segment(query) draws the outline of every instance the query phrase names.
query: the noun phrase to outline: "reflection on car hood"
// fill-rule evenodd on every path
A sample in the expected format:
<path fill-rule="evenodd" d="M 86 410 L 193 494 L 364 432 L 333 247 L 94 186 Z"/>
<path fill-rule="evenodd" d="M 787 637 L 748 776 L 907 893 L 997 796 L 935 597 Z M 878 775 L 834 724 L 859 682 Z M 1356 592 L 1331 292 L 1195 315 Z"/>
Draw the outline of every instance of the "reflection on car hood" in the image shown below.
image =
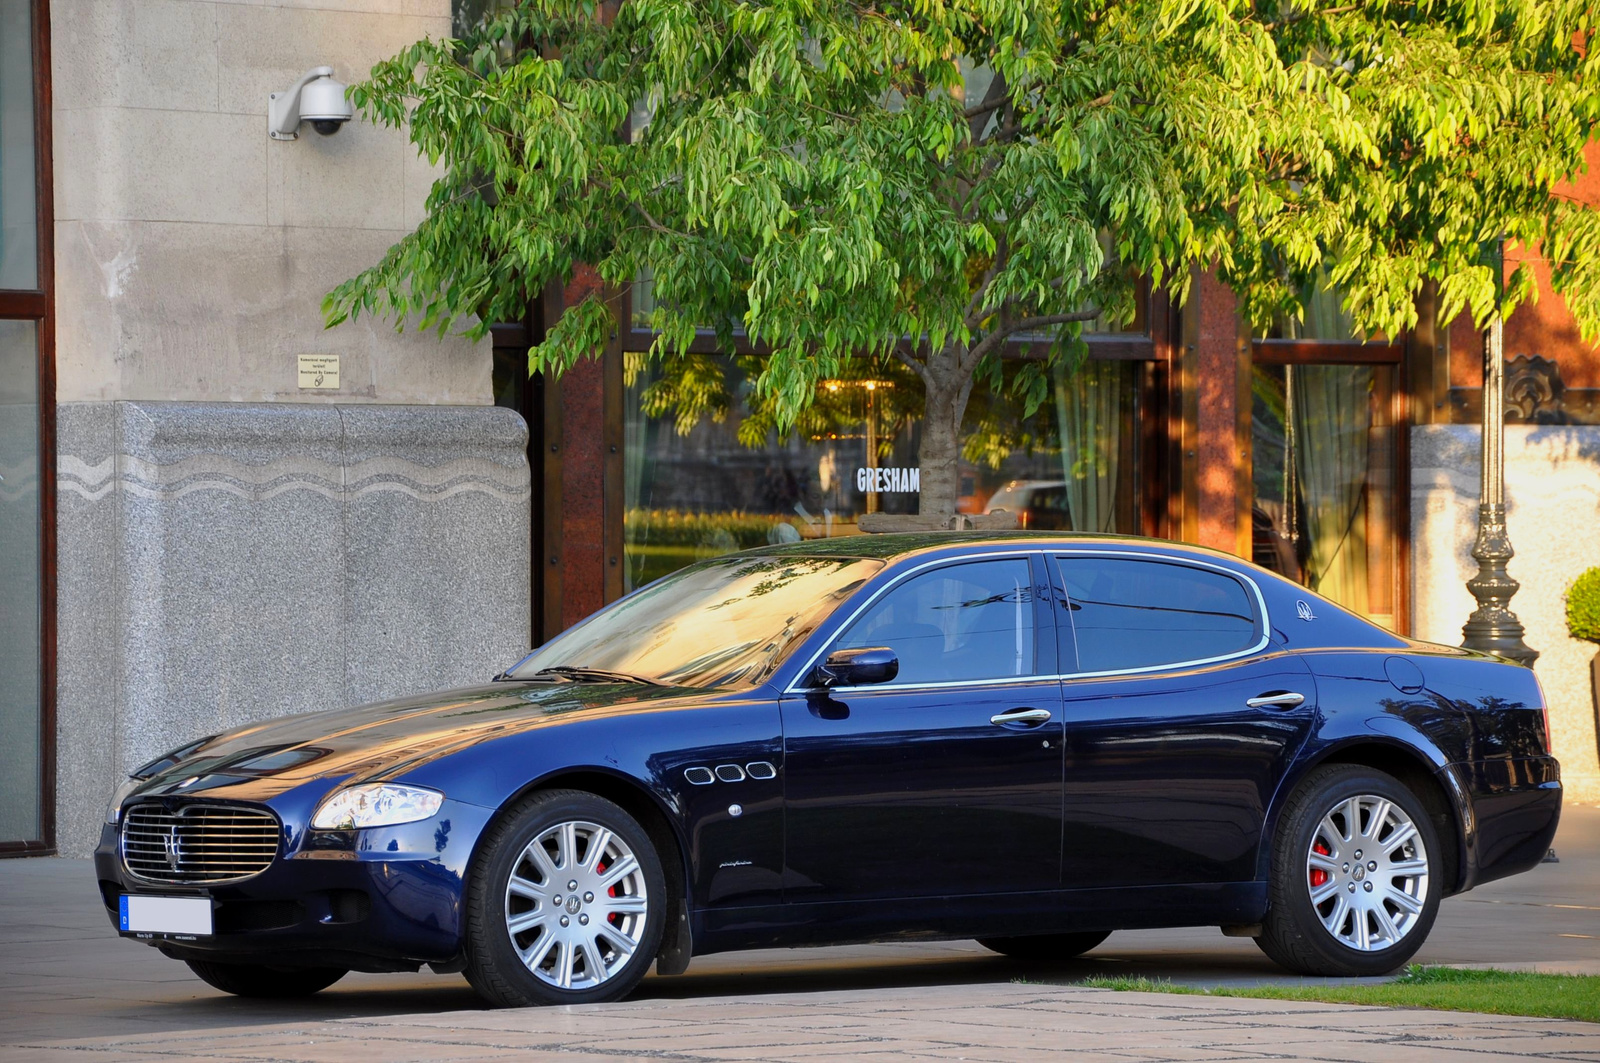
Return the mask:
<path fill-rule="evenodd" d="M 512 683 L 500 682 L 337 710 L 287 717 L 242 727 L 212 738 L 178 763 L 164 769 L 139 790 L 142 795 L 185 794 L 229 786 L 228 798 L 263 799 L 319 777 L 391 777 L 435 757 L 511 734 L 577 720 L 682 707 L 707 695 L 703 690 L 616 683 Z"/>

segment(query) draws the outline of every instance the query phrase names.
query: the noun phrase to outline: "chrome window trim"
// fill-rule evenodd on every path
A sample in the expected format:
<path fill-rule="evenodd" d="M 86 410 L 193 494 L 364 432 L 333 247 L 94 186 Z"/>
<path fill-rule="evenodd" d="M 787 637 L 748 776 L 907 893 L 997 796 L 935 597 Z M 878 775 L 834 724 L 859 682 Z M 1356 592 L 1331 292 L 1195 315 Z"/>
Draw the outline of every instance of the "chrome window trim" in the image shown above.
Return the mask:
<path fill-rule="evenodd" d="M 1077 671 L 979 680 L 897 685 L 892 683 L 827 688 L 801 685 L 803 678 L 809 675 L 835 641 L 837 634 L 814 654 L 781 694 L 788 695 L 825 691 L 854 694 L 994 686 L 1130 675 L 1145 675 L 1174 671 L 1237 660 L 1260 652 L 1271 644 L 1271 621 L 1266 601 L 1256 581 L 1249 575 L 1210 561 L 1145 551 L 1123 550 L 1087 550 L 1080 547 L 1062 547 L 960 555 L 925 562 L 910 569 L 882 588 L 849 615 L 837 630 L 840 635 L 868 608 L 883 596 L 906 580 L 928 569 L 978 560 L 1015 558 L 1044 557 L 1047 565 L 1058 557 L 1114 557 L 1188 566 L 1215 571 L 1242 582 L 1254 597 L 1259 613 L 1262 634 L 1258 642 L 1248 648 L 1226 655 L 1127 669 L 1084 672 Z"/>
<path fill-rule="evenodd" d="M 1083 558 L 1116 557 L 1201 568 L 1218 572 L 1242 582 L 1254 595 L 1259 613 L 1262 634 L 1258 642 L 1248 648 L 1221 656 L 1165 663 L 1137 668 L 1112 670 L 1063 672 L 1057 677 L 1062 680 L 1147 674 L 1180 670 L 1239 659 L 1258 653 L 1270 644 L 1271 623 L 1267 605 L 1256 581 L 1247 575 L 1215 563 L 1184 557 L 1174 557 L 1146 551 L 1090 551 L 1070 548 L 1065 550 L 1046 550 L 1047 561 L 1065 557 Z"/>
<path fill-rule="evenodd" d="M 943 681 L 928 683 L 897 685 L 891 684 L 878 684 L 851 686 L 798 688 L 784 693 L 805 693 L 823 691 L 862 695 L 958 688 L 964 689 L 1003 686 L 1016 686 L 1041 685 L 1057 683 L 1063 677 L 1059 675 L 1029 675 L 996 679 L 961 681 Z"/>
<path fill-rule="evenodd" d="M 1037 548 L 968 554 L 929 560 L 907 570 L 875 593 L 848 616 L 826 643 L 813 654 L 782 693 L 792 694 L 829 689 L 837 692 L 879 690 L 898 691 L 1005 684 L 1053 679 L 1059 677 L 1037 674 L 982 680 L 940 682 L 929 684 L 898 684 L 890 683 L 848 687 L 817 687 L 800 685 L 839 637 L 870 607 L 886 594 L 914 576 L 933 568 L 983 560 L 1028 559 L 1044 552 Z"/>

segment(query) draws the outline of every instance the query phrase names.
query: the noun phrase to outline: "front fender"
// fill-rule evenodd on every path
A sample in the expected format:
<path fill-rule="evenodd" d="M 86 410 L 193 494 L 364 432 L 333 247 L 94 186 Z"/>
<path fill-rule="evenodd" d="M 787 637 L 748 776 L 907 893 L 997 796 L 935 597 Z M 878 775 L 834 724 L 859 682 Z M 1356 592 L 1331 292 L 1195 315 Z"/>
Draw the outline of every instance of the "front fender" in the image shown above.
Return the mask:
<path fill-rule="evenodd" d="M 404 781 L 441 790 L 457 799 L 501 811 L 532 791 L 554 784 L 592 790 L 609 798 L 638 795 L 670 830 L 681 854 L 685 896 L 692 910 L 715 905 L 777 903 L 781 898 L 783 835 L 781 724 L 775 701 L 757 696 L 714 697 L 697 704 L 644 713 L 585 715 L 530 729 L 501 734 L 407 770 Z M 769 765 L 772 771 L 748 772 L 751 764 Z M 689 781 L 717 774 L 711 783 Z M 711 769 L 686 775 L 689 768 Z"/>

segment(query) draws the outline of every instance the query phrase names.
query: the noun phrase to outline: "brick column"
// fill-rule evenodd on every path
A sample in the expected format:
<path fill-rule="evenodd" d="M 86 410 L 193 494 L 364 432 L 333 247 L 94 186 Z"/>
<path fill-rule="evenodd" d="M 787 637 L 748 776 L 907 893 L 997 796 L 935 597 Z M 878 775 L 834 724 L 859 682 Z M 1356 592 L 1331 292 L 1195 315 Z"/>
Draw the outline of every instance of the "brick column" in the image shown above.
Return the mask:
<path fill-rule="evenodd" d="M 1210 271 L 1198 272 L 1185 313 L 1196 315 L 1193 337 L 1194 386 L 1196 393 L 1194 439 L 1195 542 L 1250 557 L 1251 456 L 1250 451 L 1250 353 L 1248 331 L 1242 327 L 1237 296 Z"/>

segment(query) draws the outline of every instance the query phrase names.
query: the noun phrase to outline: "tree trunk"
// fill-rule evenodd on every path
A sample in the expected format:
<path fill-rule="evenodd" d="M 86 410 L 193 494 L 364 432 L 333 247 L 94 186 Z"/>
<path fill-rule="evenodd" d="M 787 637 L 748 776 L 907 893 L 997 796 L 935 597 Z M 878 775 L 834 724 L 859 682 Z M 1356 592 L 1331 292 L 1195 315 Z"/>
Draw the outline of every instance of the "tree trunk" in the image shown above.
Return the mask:
<path fill-rule="evenodd" d="M 929 356 L 924 375 L 925 407 L 919 450 L 920 484 L 919 513 L 924 516 L 947 517 L 957 512 L 959 492 L 959 460 L 962 443 L 961 426 L 972 385 L 971 372 L 962 372 L 961 363 L 965 350 L 952 346 Z"/>

